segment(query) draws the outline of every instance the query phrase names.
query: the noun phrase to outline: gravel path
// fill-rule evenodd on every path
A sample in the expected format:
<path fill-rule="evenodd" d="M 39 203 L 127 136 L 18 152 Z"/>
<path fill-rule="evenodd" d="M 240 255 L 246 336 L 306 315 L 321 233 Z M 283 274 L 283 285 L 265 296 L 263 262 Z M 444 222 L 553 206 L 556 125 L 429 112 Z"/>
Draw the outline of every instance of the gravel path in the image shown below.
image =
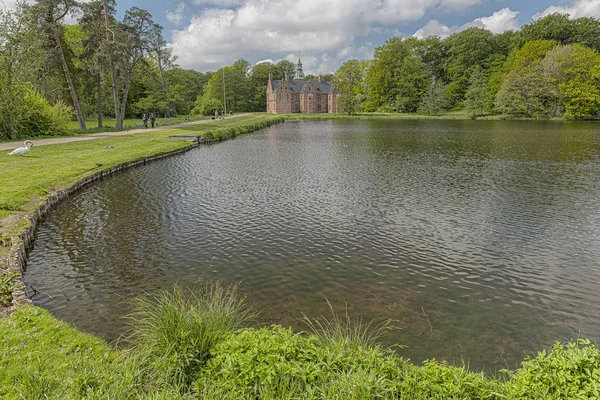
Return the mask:
<path fill-rule="evenodd" d="M 215 123 L 216 121 L 209 119 L 183 123 L 175 125 L 165 126 L 161 126 L 153 129 L 149 128 L 135 129 L 126 131 L 114 132 L 105 132 L 78 136 L 68 137 L 31 140 L 35 146 L 39 146 L 90 140 L 119 136 L 131 135 L 133 134 L 146 133 L 151 130 L 155 131 L 164 130 L 180 127 L 200 124 Z M 23 147 L 23 141 L 15 141 L 13 142 L 6 142 L 0 143 L 0 151 L 5 150 L 11 150 L 19 147 Z M 226 118 L 235 118 L 250 115 L 248 112 L 243 114 L 236 114 Z"/>

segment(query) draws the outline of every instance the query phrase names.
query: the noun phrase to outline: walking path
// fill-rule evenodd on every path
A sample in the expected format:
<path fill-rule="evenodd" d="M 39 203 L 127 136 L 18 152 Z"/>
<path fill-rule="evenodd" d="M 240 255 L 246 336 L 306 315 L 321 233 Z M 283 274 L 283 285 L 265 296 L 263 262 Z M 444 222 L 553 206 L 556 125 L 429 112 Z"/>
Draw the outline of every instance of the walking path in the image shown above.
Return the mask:
<path fill-rule="evenodd" d="M 33 145 L 38 146 L 65 143 L 111 137 L 129 135 L 133 134 L 146 133 L 150 131 L 154 131 L 165 130 L 179 127 L 218 122 L 209 118 L 208 120 L 201 120 L 166 126 L 161 126 L 153 129 L 149 128 L 136 129 L 117 132 L 104 132 L 79 136 L 54 138 L 35 140 L 29 139 L 35 144 Z M 23 146 L 23 141 L 18 141 L 16 142 L 8 142 L 0 143 L 0 151 L 5 150 L 11 150 Z M 226 118 L 235 118 L 250 115 L 248 112 L 243 114 L 235 114 Z"/>

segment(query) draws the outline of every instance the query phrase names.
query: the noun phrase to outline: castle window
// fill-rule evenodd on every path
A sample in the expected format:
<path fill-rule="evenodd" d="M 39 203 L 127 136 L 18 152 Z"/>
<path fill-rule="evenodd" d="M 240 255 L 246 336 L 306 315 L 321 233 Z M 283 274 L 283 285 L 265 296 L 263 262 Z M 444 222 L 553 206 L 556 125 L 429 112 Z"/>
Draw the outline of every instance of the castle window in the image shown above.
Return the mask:
<path fill-rule="evenodd" d="M 290 100 L 290 96 L 288 92 L 287 97 L 288 102 Z"/>

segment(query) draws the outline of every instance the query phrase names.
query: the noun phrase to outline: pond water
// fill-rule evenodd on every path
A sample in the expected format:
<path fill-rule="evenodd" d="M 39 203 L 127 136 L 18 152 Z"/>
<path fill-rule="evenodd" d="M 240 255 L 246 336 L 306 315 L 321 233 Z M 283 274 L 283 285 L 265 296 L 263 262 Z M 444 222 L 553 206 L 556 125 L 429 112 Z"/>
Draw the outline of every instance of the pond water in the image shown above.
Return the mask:
<path fill-rule="evenodd" d="M 93 185 L 60 204 L 40 226 L 24 278 L 39 291 L 32 301 L 81 329 L 112 340 L 122 334 L 130 298 L 160 288 L 205 281 L 241 282 L 240 289 L 260 313 L 258 323 L 277 323 L 303 330 L 302 316 L 329 315 L 328 300 L 333 308 L 364 320 L 391 320 L 394 328 L 382 341 L 404 345 L 397 352 L 417 363 L 430 357 L 459 363 L 464 359 L 474 368 L 492 370 L 515 366 L 521 359 L 560 340 L 600 336 L 600 124 L 587 123 L 493 121 L 371 120 L 351 121 L 293 122 L 134 168 Z"/>

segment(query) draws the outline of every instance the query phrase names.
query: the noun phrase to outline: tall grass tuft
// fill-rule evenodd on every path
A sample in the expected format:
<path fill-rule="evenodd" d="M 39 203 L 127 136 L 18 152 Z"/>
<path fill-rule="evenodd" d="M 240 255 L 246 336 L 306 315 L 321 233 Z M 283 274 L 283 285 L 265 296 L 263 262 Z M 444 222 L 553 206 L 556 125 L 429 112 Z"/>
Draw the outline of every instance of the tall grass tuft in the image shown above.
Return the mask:
<path fill-rule="evenodd" d="M 185 289 L 177 285 L 170 291 L 163 290 L 140 298 L 136 301 L 134 312 L 130 315 L 131 332 L 126 341 L 131 345 L 128 352 L 132 359 L 130 365 L 135 369 L 138 376 L 147 385 L 162 387 L 173 386 L 186 390 L 194 380 L 210 356 L 210 349 L 232 332 L 241 327 L 250 319 L 250 313 L 244 302 L 244 298 L 237 295 L 238 285 L 225 287 L 218 283 L 205 285 L 199 290 Z"/>
<path fill-rule="evenodd" d="M 320 319 L 311 319 L 304 315 L 303 316 L 304 323 L 308 326 L 310 332 L 318 337 L 319 342 L 324 345 L 334 348 L 342 348 L 353 351 L 360 351 L 370 349 L 379 348 L 378 340 L 388 331 L 392 328 L 389 320 L 377 324 L 372 320 L 368 322 L 363 322 L 361 318 L 352 318 L 348 313 L 347 307 L 341 316 L 335 312 L 330 302 L 328 303 L 332 316 L 328 318 L 322 315 Z"/>

